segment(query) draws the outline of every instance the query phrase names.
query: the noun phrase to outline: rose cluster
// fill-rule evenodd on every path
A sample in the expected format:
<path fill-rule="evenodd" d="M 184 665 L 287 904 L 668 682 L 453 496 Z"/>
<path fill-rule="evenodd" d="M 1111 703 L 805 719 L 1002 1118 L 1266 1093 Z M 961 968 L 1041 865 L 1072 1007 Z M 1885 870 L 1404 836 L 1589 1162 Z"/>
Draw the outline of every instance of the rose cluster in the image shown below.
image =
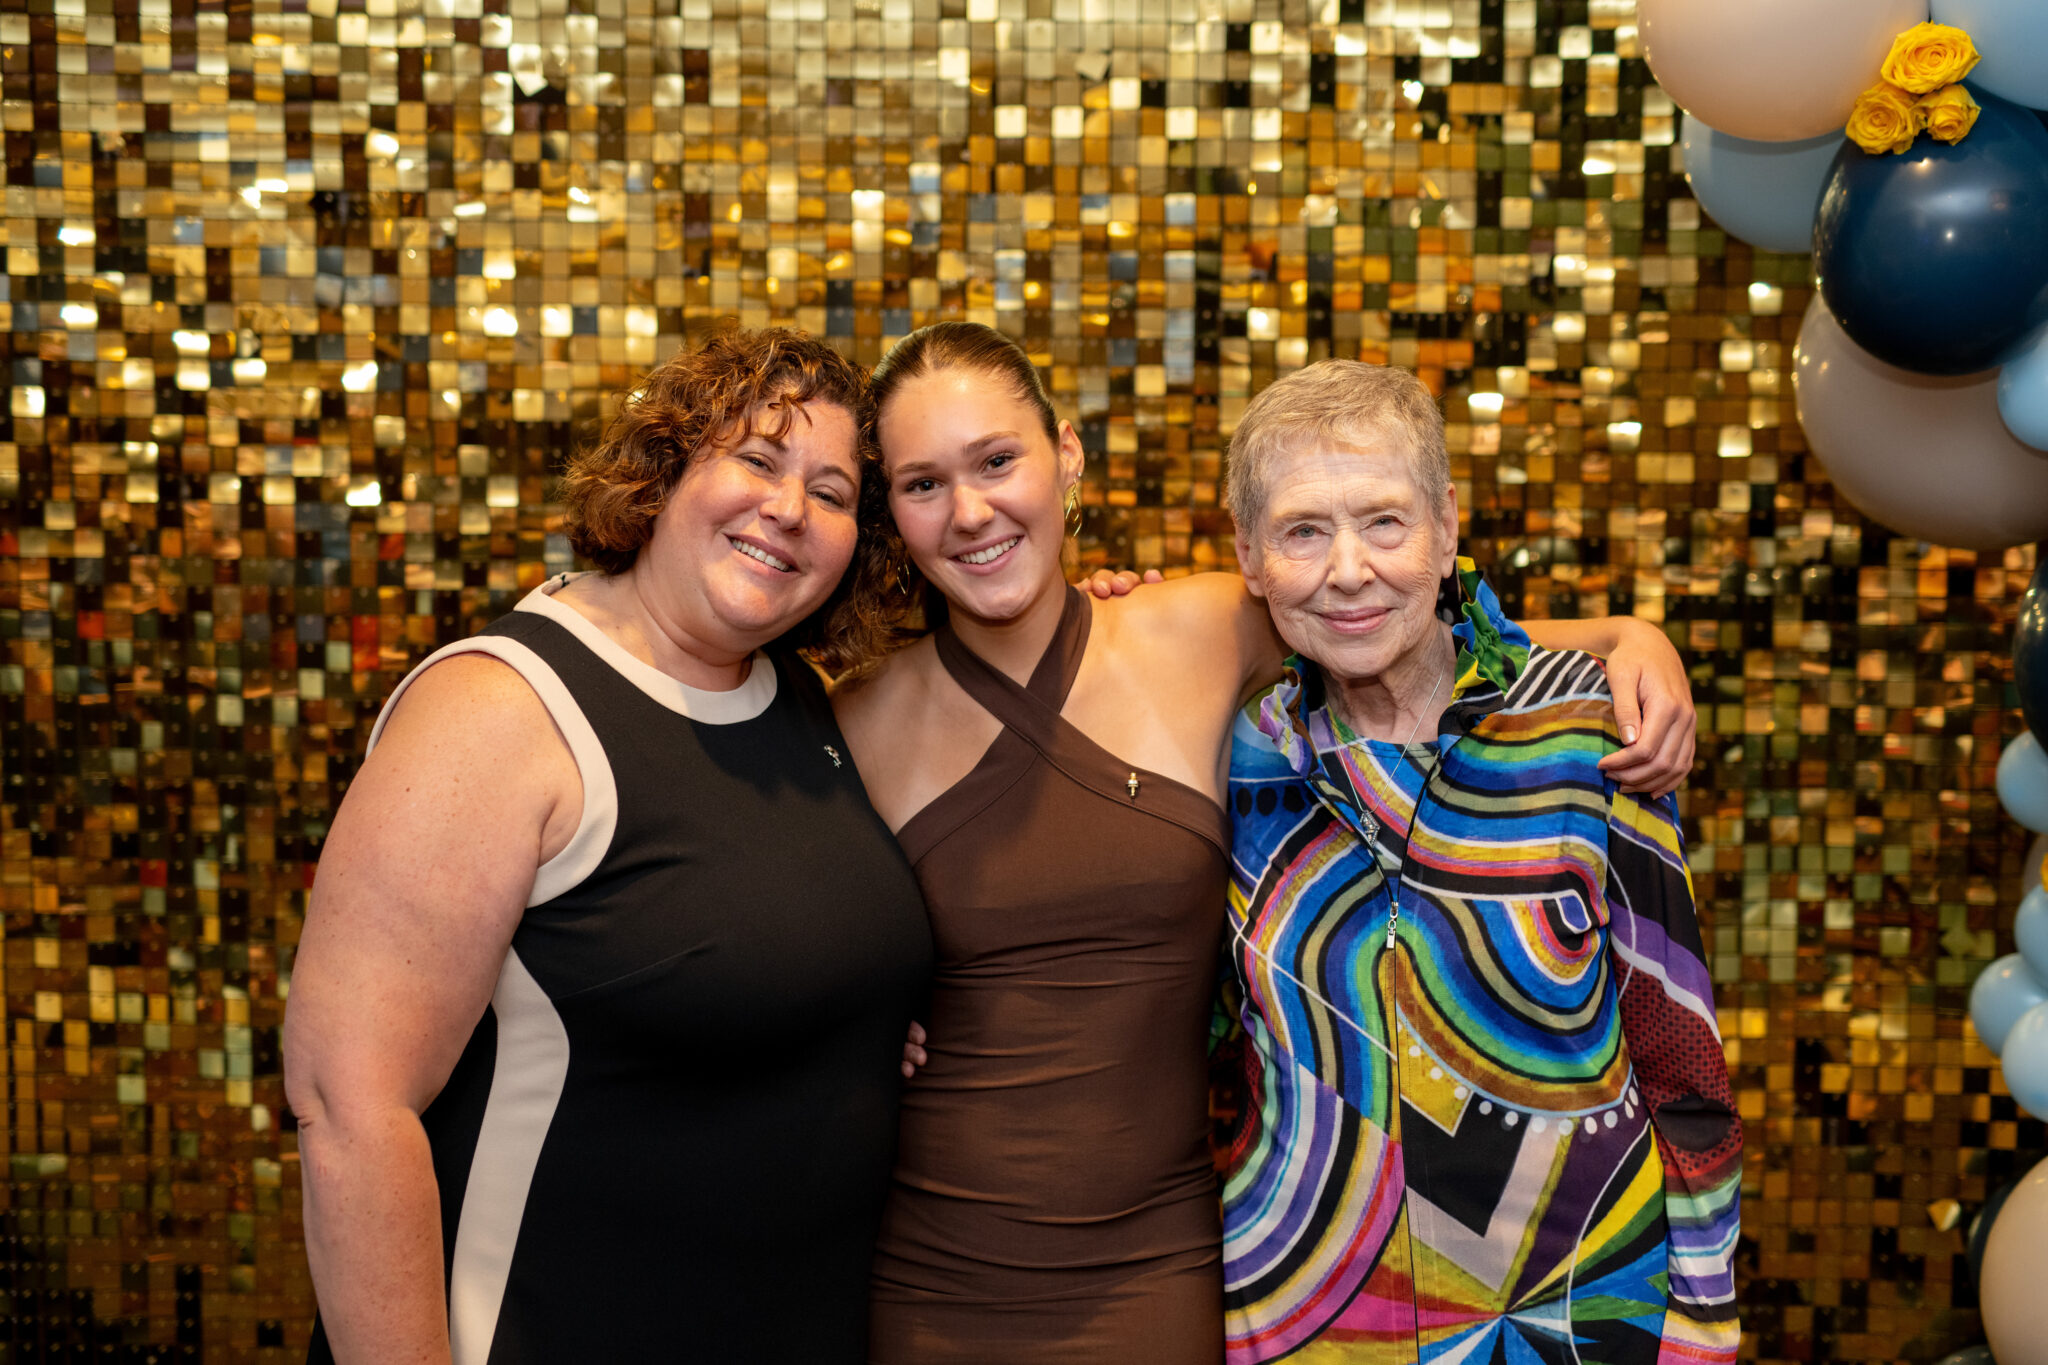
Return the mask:
<path fill-rule="evenodd" d="M 1980 111 L 1978 103 L 1960 83 L 1981 58 L 1968 34 L 1951 26 L 1924 21 L 1897 36 L 1881 68 L 1881 80 L 1858 95 L 1846 125 L 1847 136 L 1869 154 L 1900 153 L 1908 150 L 1923 129 L 1942 142 L 1957 143 L 1971 131 Z"/>
<path fill-rule="evenodd" d="M 2048 537 L 2048 318 L 2037 305 L 2048 290 L 2048 0 L 1636 0 L 1639 42 L 1653 76 L 1684 112 L 1679 151 L 1696 200 L 1717 226 L 1764 252 L 1811 253 L 1816 290 L 1795 349 L 1794 398 L 1807 449 L 1825 467 L 1841 500 L 1901 535 L 1989 553 Z M 2043 986 L 2048 990 L 2048 929 L 2044 929 Z M 2043 1053 L 2042 1094 L 2048 1105 L 2048 1053 Z"/>

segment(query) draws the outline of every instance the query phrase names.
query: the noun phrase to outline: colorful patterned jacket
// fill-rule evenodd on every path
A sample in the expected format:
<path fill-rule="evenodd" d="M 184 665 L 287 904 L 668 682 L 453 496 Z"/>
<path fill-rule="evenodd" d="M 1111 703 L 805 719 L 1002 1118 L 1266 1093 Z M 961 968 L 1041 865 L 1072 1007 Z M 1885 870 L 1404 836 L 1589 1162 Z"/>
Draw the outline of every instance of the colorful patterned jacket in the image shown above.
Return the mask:
<path fill-rule="evenodd" d="M 1234 825 L 1231 949 L 1248 1100 L 1230 1152 L 1224 1194 L 1227 1332 L 1231 1365 L 1279 1359 L 1320 1362 L 1733 1361 L 1738 1340 L 1731 1267 L 1737 1235 L 1741 1145 L 1673 801 L 1619 794 L 1595 763 L 1618 746 L 1605 674 L 1593 656 L 1535 649 L 1464 560 L 1456 689 L 1434 746 L 1355 740 L 1324 703 L 1319 673 L 1299 663 L 1237 721 L 1230 783 Z"/>

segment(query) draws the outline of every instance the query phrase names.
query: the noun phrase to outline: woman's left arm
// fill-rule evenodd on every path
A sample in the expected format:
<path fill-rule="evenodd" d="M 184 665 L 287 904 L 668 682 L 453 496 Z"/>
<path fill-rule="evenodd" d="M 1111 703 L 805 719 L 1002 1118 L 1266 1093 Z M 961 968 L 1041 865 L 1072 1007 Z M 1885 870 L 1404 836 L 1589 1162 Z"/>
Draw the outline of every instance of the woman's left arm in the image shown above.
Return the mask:
<path fill-rule="evenodd" d="M 1673 800 L 1615 792 L 1609 800 L 1607 893 L 1611 955 L 1619 987 L 1621 1026 L 1665 1169 L 1665 1211 L 1669 1234 L 1668 1300 L 1660 1359 L 1694 1364 L 1735 1360 L 1740 1333 L 1733 1285 L 1733 1262 L 1739 1229 L 1742 1129 L 1734 1108 L 1717 1022 L 1712 988 Z"/>
<path fill-rule="evenodd" d="M 1523 620 L 1519 623 L 1535 641 L 1550 650 L 1579 650 L 1601 656 L 1605 661 L 1624 747 L 1602 760 L 1600 767 L 1626 791 L 1663 795 L 1673 791 L 1691 771 L 1695 742 L 1696 715 L 1682 658 L 1661 629 L 1636 617 L 1608 617 L 1585 620 Z"/>

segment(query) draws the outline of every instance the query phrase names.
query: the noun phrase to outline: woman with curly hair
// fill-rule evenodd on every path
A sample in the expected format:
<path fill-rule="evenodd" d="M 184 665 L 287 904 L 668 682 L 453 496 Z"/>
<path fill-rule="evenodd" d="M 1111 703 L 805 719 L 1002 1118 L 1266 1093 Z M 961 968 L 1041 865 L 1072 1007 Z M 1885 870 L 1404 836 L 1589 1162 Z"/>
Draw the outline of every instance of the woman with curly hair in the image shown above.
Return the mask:
<path fill-rule="evenodd" d="M 325 846 L 299 952 L 285 1029 L 288 1094 L 299 1125 L 308 1252 L 322 1314 L 311 1359 L 390 1363 L 676 1359 L 853 1362 L 865 1359 L 869 1263 L 889 1173 L 905 1030 L 930 975 L 930 937 L 911 870 L 868 802 L 817 679 L 795 648 L 841 664 L 874 650 L 879 558 L 857 556 L 862 515 L 881 495 L 863 439 L 866 377 L 823 343 L 786 331 L 730 332 L 657 368 L 570 472 L 565 493 L 572 543 L 599 571 L 551 578 L 483 633 L 433 654 L 392 695 Z"/>

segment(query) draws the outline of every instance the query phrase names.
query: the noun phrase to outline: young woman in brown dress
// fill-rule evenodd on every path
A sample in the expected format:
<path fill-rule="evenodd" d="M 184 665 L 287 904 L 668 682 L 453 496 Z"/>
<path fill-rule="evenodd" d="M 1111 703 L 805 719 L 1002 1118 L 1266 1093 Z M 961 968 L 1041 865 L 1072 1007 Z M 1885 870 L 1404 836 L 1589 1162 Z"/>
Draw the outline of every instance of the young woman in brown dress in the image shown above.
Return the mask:
<path fill-rule="evenodd" d="M 1205 1041 L 1222 929 L 1229 824 L 1223 809 L 1231 717 L 1243 698 L 1280 670 L 1268 613 L 1233 574 L 1200 574 L 1099 603 L 1065 585 L 1060 552 L 1084 454 L 1071 425 L 1056 419 L 1030 360 L 992 328 L 951 321 L 912 334 L 883 361 L 874 379 L 886 488 L 910 583 L 922 582 L 937 629 L 837 691 L 834 705 L 871 800 L 903 845 L 923 887 L 937 952 L 925 1067 L 905 1089 L 895 1176 L 877 1250 L 870 1358 L 879 1365 L 1213 1365 L 1223 1353 L 1217 1192 L 1207 1151 Z M 1661 633 L 1628 621 L 1537 625 L 1547 644 L 1624 652 L 1657 669 L 1644 737 L 1616 757 L 1624 779 L 1668 789 L 1689 766 L 1691 721 L 1682 670 Z"/>

